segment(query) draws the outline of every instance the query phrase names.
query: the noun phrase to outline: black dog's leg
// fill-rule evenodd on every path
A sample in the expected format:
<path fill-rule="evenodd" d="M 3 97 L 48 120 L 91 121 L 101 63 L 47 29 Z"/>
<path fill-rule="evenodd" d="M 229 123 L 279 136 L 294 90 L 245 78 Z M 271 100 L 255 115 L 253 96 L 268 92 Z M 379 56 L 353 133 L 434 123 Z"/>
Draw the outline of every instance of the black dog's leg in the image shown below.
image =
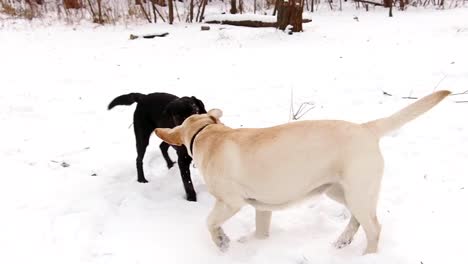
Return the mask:
<path fill-rule="evenodd" d="M 149 143 L 149 139 L 152 131 L 151 127 L 142 125 L 138 122 L 137 123 L 135 119 L 134 126 L 136 140 L 137 156 L 136 162 L 138 177 L 138 182 L 145 183 L 149 182 L 145 178 L 144 174 L 143 167 L 143 160 L 146 150 L 147 147 Z"/>
<path fill-rule="evenodd" d="M 165 160 L 167 164 L 168 169 L 172 168 L 175 162 L 171 160 L 171 159 L 168 154 L 168 150 L 170 146 L 169 144 L 163 141 L 160 145 L 160 149 Z"/>
<path fill-rule="evenodd" d="M 175 147 L 178 155 L 178 164 L 180 172 L 184 186 L 186 194 L 186 199 L 189 201 L 197 201 L 196 195 L 191 178 L 190 171 L 190 164 L 192 160 L 192 159 L 188 154 L 186 149 L 185 146 Z"/>

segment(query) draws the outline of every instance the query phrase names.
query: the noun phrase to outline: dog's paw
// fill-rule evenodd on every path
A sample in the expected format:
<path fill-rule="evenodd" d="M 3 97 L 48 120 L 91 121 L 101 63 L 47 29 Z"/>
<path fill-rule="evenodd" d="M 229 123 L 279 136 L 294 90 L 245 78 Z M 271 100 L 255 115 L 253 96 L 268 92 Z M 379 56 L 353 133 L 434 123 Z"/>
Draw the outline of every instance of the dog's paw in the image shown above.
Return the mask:
<path fill-rule="evenodd" d="M 148 181 L 144 178 L 142 179 L 138 179 L 138 182 L 143 183 L 148 183 Z"/>
<path fill-rule="evenodd" d="M 230 241 L 229 237 L 225 234 L 223 230 L 220 228 L 217 233 L 216 237 L 214 239 L 215 244 L 216 244 L 221 252 L 225 252 L 228 250 Z"/>
<path fill-rule="evenodd" d="M 167 163 L 168 170 L 169 169 L 170 169 L 174 166 L 176 162 L 170 162 L 172 163 Z"/>
<path fill-rule="evenodd" d="M 191 195 L 187 195 L 186 199 L 188 200 L 186 201 L 197 202 L 197 198 L 196 194 L 189 194 Z"/>
<path fill-rule="evenodd" d="M 341 249 L 349 245 L 352 241 L 352 239 L 348 238 L 341 238 L 341 237 L 336 241 L 335 241 L 333 245 L 334 245 L 335 248 L 340 249 Z"/>
<path fill-rule="evenodd" d="M 270 234 L 269 235 L 269 231 L 261 231 L 257 229 L 254 234 L 254 237 L 259 240 L 264 240 L 268 238 L 269 238 Z"/>

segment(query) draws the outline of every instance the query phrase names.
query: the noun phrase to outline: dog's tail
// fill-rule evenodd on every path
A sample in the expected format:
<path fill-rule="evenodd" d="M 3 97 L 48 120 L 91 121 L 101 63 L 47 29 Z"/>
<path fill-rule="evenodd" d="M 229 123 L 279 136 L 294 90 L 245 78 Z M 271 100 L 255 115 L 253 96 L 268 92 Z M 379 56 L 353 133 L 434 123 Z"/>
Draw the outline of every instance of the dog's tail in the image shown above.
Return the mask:
<path fill-rule="evenodd" d="M 108 106 L 108 110 L 110 110 L 114 107 L 118 105 L 130 105 L 136 102 L 138 103 L 142 98 L 146 96 L 146 95 L 139 93 L 131 93 L 127 94 L 119 96 L 112 100 Z"/>
<path fill-rule="evenodd" d="M 411 104 L 399 111 L 390 116 L 365 123 L 362 125 L 374 131 L 377 136 L 381 137 L 388 133 L 401 127 L 426 112 L 432 108 L 440 102 L 446 97 L 452 93 L 446 90 L 440 90 L 424 97 Z"/>

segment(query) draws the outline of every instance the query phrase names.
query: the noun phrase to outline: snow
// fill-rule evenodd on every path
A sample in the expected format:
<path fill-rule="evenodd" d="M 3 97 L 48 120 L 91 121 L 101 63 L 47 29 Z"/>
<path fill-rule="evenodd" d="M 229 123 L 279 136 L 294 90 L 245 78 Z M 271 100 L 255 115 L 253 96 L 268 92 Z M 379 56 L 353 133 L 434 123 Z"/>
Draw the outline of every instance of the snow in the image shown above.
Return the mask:
<path fill-rule="evenodd" d="M 1 121 L 0 156 L 3 171 L 0 182 L 0 262 L 5 263 L 262 263 L 380 263 L 467 263 L 468 255 L 465 250 L 468 216 L 466 209 L 468 183 L 465 163 L 468 157 L 468 125 L 466 118 L 467 104 L 454 102 L 468 100 L 468 96 L 460 95 L 452 96 L 423 116 L 381 141 L 386 166 L 377 213 L 383 228 L 377 254 L 361 256 L 367 242 L 361 228 L 350 246 L 339 251 L 331 245 L 346 225 L 349 215 L 346 209 L 325 197 L 273 214 L 271 234 L 267 240 L 238 243 L 238 239 L 252 232 L 254 227 L 254 210 L 246 206 L 223 226 L 233 242 L 228 252 L 220 253 L 211 241 L 205 222 L 214 200 L 208 192 L 197 169 L 192 167 L 192 176 L 199 201 L 193 204 L 184 200 L 184 193 L 177 166 L 168 171 L 158 148 L 160 140 L 153 135 L 144 162 L 148 184 L 137 184 L 132 116 L 135 105 L 106 111 L 107 104 L 116 96 L 130 92 L 169 92 L 179 95 L 194 95 L 203 100 L 208 109 L 218 107 L 224 111 L 223 122 L 232 127 L 262 127 L 288 122 L 291 91 L 296 109 L 302 102 L 311 101 L 316 106 L 301 119 L 320 119 L 331 118 L 362 122 L 389 114 L 412 102 L 402 96 L 423 96 L 437 89 L 449 89 L 456 93 L 468 90 L 468 8 L 442 10 L 410 9 L 404 12 L 395 11 L 395 17 L 387 18 L 385 10 L 331 12 L 324 9 L 312 15 L 313 22 L 304 24 L 305 33 L 288 35 L 273 28 L 254 29 L 210 24 L 211 31 L 200 31 L 200 25 L 124 25 L 101 27 L 89 24 L 67 25 L 4 21 L 0 30 L 1 72 L 0 117 Z M 165 38 L 128 40 L 130 34 L 160 33 L 166 31 L 171 33 Z M 394 96 L 384 96 L 382 90 Z M 169 153 L 175 159 L 175 151 Z"/>

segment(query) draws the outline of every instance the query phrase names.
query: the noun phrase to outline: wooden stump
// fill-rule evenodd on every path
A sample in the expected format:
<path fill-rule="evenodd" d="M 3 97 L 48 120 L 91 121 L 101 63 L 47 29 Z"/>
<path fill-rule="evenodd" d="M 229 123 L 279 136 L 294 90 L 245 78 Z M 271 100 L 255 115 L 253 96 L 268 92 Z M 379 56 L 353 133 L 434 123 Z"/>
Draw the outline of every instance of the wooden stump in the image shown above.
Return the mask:
<path fill-rule="evenodd" d="M 299 32 L 303 31 L 302 24 L 302 19 L 303 7 L 300 0 L 281 0 L 278 6 L 277 23 L 277 27 L 282 30 L 285 30 L 288 25 L 292 25 L 292 32 Z"/>

